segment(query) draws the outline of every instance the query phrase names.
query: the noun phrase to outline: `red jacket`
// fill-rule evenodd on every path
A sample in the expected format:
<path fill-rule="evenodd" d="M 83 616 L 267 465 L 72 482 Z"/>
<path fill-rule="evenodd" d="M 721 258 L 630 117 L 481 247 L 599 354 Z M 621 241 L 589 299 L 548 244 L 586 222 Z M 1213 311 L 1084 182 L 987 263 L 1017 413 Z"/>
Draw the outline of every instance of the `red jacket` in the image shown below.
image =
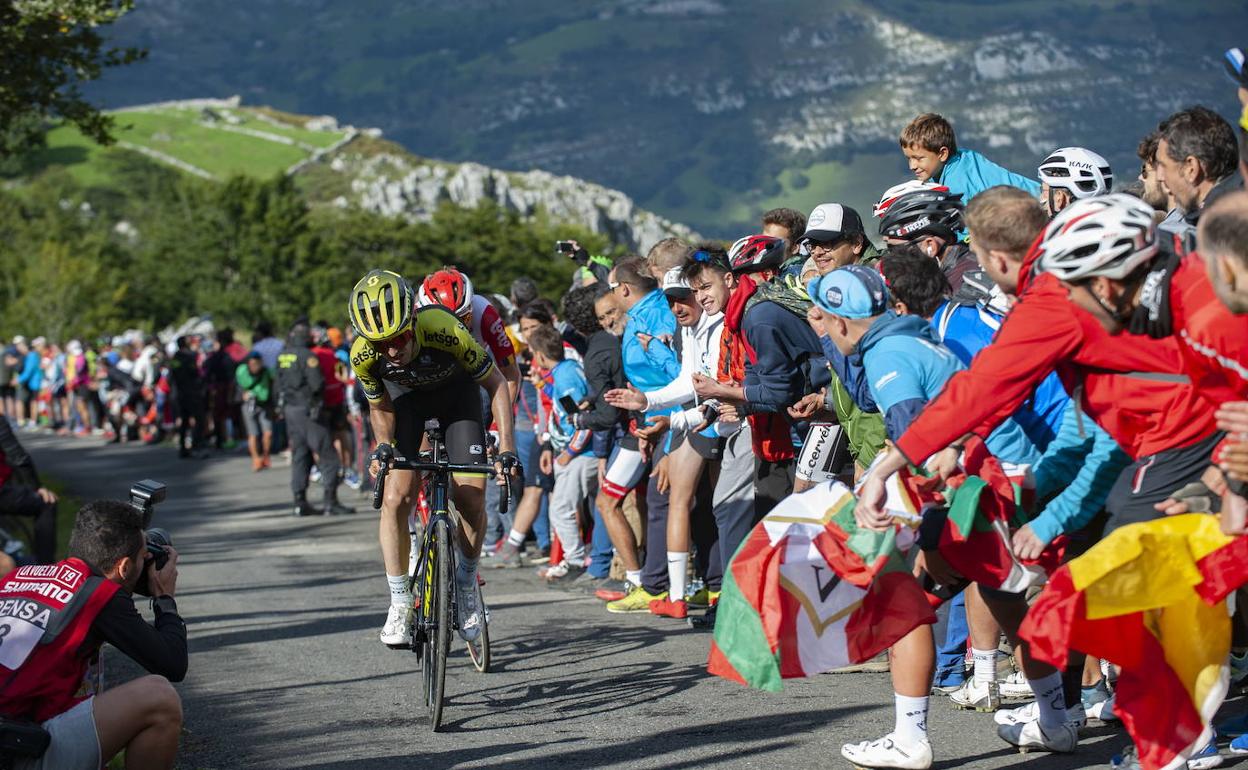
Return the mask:
<path fill-rule="evenodd" d="M 80 649 L 95 618 L 119 589 L 119 584 L 91 574 L 89 567 L 81 559 L 71 558 L 56 564 L 19 568 L 0 579 L 0 627 L 7 627 L 0 649 L 0 680 L 4 685 L 0 714 L 41 722 L 66 711 L 85 698 L 81 691 L 87 671 L 98 650 L 86 654 Z"/>
<path fill-rule="evenodd" d="M 741 327 L 748 301 L 757 289 L 757 284 L 750 276 L 742 276 L 738 287 L 730 297 L 724 312 L 724 329 L 721 336 L 718 381 L 742 386 L 745 379 L 745 365 L 757 362 L 757 352 L 751 347 Z M 779 413 L 759 413 L 746 415 L 751 429 L 752 446 L 757 457 L 765 461 L 772 462 L 793 459 L 796 455 L 787 420 Z"/>
<path fill-rule="evenodd" d="M 896 443 L 908 460 L 919 463 L 968 432 L 984 437 L 1032 395 L 1035 386 L 1052 371 L 1057 371 L 1066 389 L 1090 417 L 1106 430 L 1133 459 L 1200 441 L 1215 431 L 1214 409 L 1184 377 L 1183 355 L 1175 338 L 1157 339 L 1109 335 L 1095 318 L 1069 301 L 1066 288 L 1051 274 L 1033 275 L 1038 252 L 1034 244 L 1021 269 L 1019 298 L 990 345 L 978 352 L 968 370 L 956 374 Z"/>
<path fill-rule="evenodd" d="M 1180 341 L 1184 365 L 1193 385 L 1210 401 L 1217 404 L 1248 399 L 1248 315 L 1235 315 L 1216 296 L 1202 258 L 1194 253 L 1185 257 L 1171 278 L 1170 301 L 1173 328 Z"/>
<path fill-rule="evenodd" d="M 338 361 L 332 348 L 322 346 L 312 347 L 312 352 L 317 356 L 325 383 L 323 395 L 323 404 L 327 407 L 336 407 L 342 405 L 345 401 L 345 386 L 339 378 L 337 373 Z"/>

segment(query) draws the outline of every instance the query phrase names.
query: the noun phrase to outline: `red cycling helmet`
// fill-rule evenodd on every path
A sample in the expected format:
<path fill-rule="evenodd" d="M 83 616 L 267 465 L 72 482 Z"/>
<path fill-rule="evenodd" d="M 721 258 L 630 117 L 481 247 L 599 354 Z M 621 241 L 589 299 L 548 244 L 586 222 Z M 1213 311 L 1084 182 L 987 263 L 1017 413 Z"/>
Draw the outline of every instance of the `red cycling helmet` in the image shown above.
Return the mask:
<path fill-rule="evenodd" d="M 734 243 L 729 252 L 729 262 L 733 273 L 742 274 L 779 269 L 787 257 L 787 244 L 784 239 L 765 235 L 752 235 L 741 239 Z"/>
<path fill-rule="evenodd" d="M 460 318 L 471 315 L 474 294 L 471 282 L 465 275 L 453 267 L 445 267 L 427 276 L 421 285 L 418 294 L 418 306 L 423 307 L 434 305 L 441 305 Z"/>

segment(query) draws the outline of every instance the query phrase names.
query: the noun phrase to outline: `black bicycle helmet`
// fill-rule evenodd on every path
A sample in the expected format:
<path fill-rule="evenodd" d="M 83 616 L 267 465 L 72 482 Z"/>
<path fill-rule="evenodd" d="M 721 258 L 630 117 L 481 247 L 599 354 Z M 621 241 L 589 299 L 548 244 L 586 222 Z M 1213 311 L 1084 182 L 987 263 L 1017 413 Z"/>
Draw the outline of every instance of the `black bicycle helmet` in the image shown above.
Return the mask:
<path fill-rule="evenodd" d="M 961 193 L 952 193 L 945 189 L 928 189 L 915 191 L 901 196 L 890 205 L 881 219 L 879 231 L 883 237 L 911 242 L 922 235 L 936 235 L 951 241 L 955 239 L 955 233 L 963 227 L 963 206 Z"/>

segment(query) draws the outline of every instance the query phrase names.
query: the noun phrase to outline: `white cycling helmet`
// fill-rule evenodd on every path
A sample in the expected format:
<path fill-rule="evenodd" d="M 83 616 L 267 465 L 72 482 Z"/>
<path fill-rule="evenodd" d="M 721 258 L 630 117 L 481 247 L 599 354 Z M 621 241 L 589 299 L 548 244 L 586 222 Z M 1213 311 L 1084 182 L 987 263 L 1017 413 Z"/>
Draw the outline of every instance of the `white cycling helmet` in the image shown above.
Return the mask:
<path fill-rule="evenodd" d="M 1158 242 L 1152 207 L 1132 195 L 1115 193 L 1077 201 L 1060 212 L 1048 225 L 1039 246 L 1038 271 L 1052 273 L 1063 281 L 1078 281 L 1097 276 L 1120 280 L 1129 275 L 1139 266 L 1151 260 L 1158 253 Z"/>
<path fill-rule="evenodd" d="M 1051 188 L 1067 189 L 1077 200 L 1107 193 L 1112 189 L 1113 177 L 1109 164 L 1101 155 L 1081 147 L 1066 147 L 1055 151 L 1042 161 L 1038 170 L 1039 178 Z"/>
<path fill-rule="evenodd" d="M 881 218 L 885 215 L 892 204 L 902 197 L 913 192 L 934 190 L 947 192 L 948 188 L 931 181 L 909 180 L 891 187 L 883 193 L 880 200 L 873 208 L 873 216 Z"/>

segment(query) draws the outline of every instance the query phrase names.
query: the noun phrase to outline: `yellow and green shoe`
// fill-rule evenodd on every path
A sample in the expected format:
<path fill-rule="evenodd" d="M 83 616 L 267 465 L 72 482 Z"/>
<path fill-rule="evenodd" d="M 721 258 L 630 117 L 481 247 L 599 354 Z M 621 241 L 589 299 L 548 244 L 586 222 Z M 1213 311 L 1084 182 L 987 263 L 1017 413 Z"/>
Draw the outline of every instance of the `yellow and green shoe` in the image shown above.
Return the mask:
<path fill-rule="evenodd" d="M 666 591 L 655 594 L 650 593 L 640 586 L 631 586 L 624 598 L 609 602 L 606 606 L 608 612 L 615 613 L 649 613 L 651 601 L 667 597 Z"/>
<path fill-rule="evenodd" d="M 689 596 L 687 600 L 688 606 L 692 609 L 708 609 L 716 605 L 720 595 L 720 591 L 713 591 L 705 587 L 703 587 Z"/>

